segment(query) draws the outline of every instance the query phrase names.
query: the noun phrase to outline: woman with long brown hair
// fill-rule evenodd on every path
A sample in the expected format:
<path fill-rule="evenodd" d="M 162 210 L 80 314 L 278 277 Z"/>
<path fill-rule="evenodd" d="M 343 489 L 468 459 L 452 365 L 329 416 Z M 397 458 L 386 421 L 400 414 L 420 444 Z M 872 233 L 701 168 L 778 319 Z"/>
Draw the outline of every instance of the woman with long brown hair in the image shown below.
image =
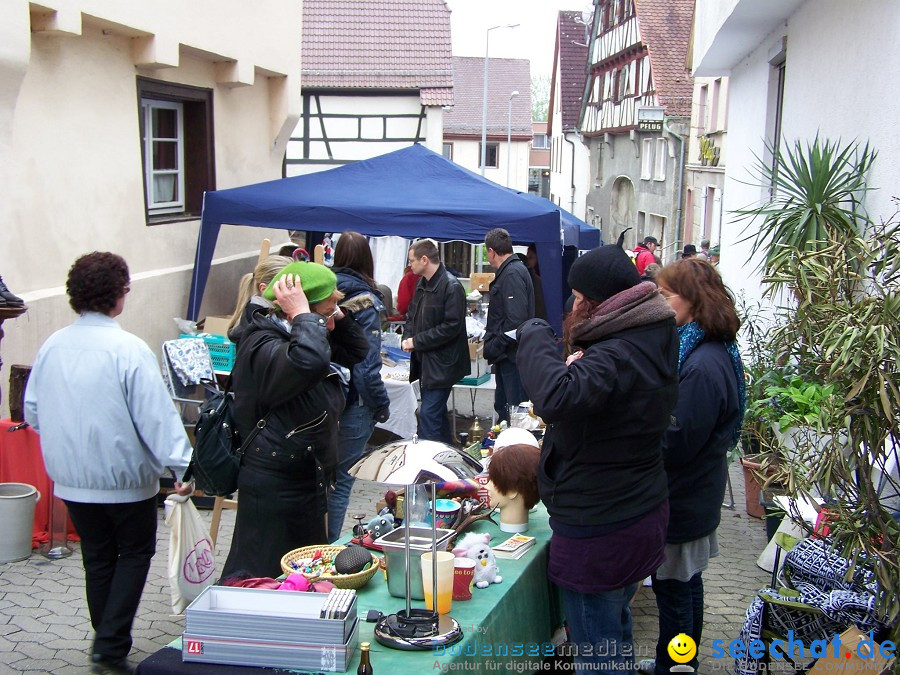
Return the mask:
<path fill-rule="evenodd" d="M 340 417 L 337 472 L 335 488 L 328 496 L 328 539 L 334 542 L 340 535 L 354 480 L 347 472 L 362 456 L 376 422 L 383 423 L 390 417 L 390 402 L 381 375 L 381 328 L 380 313 L 384 309 L 382 296 L 373 277 L 374 264 L 367 238 L 360 233 L 348 231 L 342 233 L 335 248 L 333 270 L 337 278 L 337 288 L 345 295 L 340 304 L 343 311 L 350 313 L 364 331 L 369 341 L 369 350 L 366 358 L 352 367 L 347 405 Z"/>
<path fill-rule="evenodd" d="M 716 269 L 705 258 L 689 257 L 667 266 L 657 276 L 660 291 L 674 311 L 680 340 L 678 366 L 679 394 L 670 425 L 664 437 L 663 454 L 668 481 L 670 514 L 665 546 L 666 560 L 652 577 L 659 615 L 659 635 L 656 651 L 655 674 L 661 675 L 674 666 L 667 649 L 670 640 L 680 633 L 688 634 L 699 645 L 703 626 L 703 594 L 702 573 L 711 557 L 718 555 L 716 535 L 726 484 L 726 453 L 737 442 L 745 405 L 744 371 L 735 341 L 740 322 L 731 296 Z"/>

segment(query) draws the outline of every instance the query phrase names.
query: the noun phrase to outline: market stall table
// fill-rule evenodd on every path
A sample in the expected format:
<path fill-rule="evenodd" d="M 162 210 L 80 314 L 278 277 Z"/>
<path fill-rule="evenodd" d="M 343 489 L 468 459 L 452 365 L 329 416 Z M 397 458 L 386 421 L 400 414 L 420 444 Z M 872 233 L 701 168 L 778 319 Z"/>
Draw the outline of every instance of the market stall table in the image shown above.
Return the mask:
<path fill-rule="evenodd" d="M 378 574 L 358 592 L 359 642 L 370 641 L 372 665 L 376 672 L 404 674 L 432 672 L 439 668 L 462 670 L 523 673 L 541 669 L 541 660 L 551 653 L 551 638 L 555 630 L 562 625 L 562 614 L 557 589 L 546 579 L 550 534 L 547 511 L 542 504 L 529 516 L 530 528 L 527 534 L 536 537 L 535 546 L 519 560 L 498 559 L 502 582 L 483 589 L 474 588 L 472 601 L 453 601 L 450 615 L 459 622 L 464 634 L 463 640 L 452 646 L 434 651 L 398 651 L 383 646 L 374 639 L 374 623 L 365 622 L 366 613 L 373 608 L 387 615 L 403 608 L 406 600 L 391 596 L 382 575 Z M 179 639 L 142 661 L 137 670 L 140 674 L 261 672 L 260 669 L 191 662 L 185 663 L 181 661 L 181 643 Z M 509 537 L 491 522 L 479 521 L 468 531 L 489 532 L 494 546 Z M 346 672 L 355 672 L 359 662 L 358 653 Z M 413 601 L 413 607 L 423 608 L 424 602 Z"/>
<path fill-rule="evenodd" d="M 409 367 L 401 365 L 394 366 L 382 365 L 381 374 L 390 402 L 390 417 L 386 422 L 377 424 L 376 427 L 386 430 L 402 438 L 410 438 L 416 433 L 417 427 L 416 411 L 418 406 L 419 387 L 418 382 L 409 382 Z"/>
<path fill-rule="evenodd" d="M 39 436 L 33 429 L 27 426 L 19 428 L 11 432 L 9 430 L 19 424 L 9 419 L 1 419 L 0 424 L 0 482 L 26 483 L 33 486 L 42 494 L 35 506 L 32 541 L 32 548 L 36 548 L 41 544 L 49 541 L 49 530 L 51 506 L 53 499 L 53 484 L 46 472 L 41 452 Z M 78 541 L 78 537 L 73 525 L 68 521 L 68 539 Z"/>

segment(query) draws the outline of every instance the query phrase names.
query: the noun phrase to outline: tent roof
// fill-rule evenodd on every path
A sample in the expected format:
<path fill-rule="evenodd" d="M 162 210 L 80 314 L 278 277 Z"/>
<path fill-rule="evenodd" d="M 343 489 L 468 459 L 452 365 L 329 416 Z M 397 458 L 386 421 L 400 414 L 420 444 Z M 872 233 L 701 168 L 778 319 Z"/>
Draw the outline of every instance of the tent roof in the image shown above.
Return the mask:
<path fill-rule="evenodd" d="M 326 171 L 206 193 L 202 218 L 203 224 L 233 224 L 316 231 L 354 230 L 369 236 L 428 236 L 438 239 L 456 239 L 481 242 L 488 231 L 496 227 L 505 227 L 516 243 L 559 242 L 559 212 L 552 203 L 532 202 L 448 160 L 423 146 L 416 144 L 400 150 Z"/>

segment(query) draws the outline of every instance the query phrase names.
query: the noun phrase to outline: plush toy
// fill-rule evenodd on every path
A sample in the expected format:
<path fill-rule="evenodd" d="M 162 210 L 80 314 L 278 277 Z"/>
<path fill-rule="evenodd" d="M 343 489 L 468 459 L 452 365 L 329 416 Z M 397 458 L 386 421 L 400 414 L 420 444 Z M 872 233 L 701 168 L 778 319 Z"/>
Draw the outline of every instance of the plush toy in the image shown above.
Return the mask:
<path fill-rule="evenodd" d="M 367 523 L 367 529 L 371 534 L 373 540 L 377 539 L 382 536 L 392 531 L 395 527 L 395 521 L 394 516 L 390 513 L 384 513 L 374 517 Z"/>
<path fill-rule="evenodd" d="M 490 535 L 486 533 L 469 533 L 459 541 L 452 551 L 455 557 L 465 557 L 475 560 L 476 564 L 474 576 L 475 586 L 479 588 L 486 588 L 492 583 L 502 583 L 502 578 L 497 567 L 494 554 L 490 546 Z"/>

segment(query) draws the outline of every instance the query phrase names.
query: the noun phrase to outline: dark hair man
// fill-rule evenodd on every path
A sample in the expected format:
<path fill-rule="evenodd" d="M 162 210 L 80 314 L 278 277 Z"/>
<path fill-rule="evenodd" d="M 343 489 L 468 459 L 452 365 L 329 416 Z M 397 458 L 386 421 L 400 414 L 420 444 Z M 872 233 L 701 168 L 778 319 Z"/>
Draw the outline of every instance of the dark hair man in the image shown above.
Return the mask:
<path fill-rule="evenodd" d="M 494 406 L 498 420 L 510 421 L 508 407 L 529 399 L 521 383 L 516 363 L 517 341 L 506 333 L 515 332 L 522 323 L 535 316 L 534 295 L 532 280 L 527 268 L 513 252 L 510 236 L 504 228 L 494 228 L 485 235 L 488 261 L 496 270 L 495 277 L 490 286 L 488 315 L 484 341 L 484 356 L 489 363 L 495 366 L 496 385 Z"/>
<path fill-rule="evenodd" d="M 409 250 L 408 261 L 412 272 L 420 277 L 408 310 L 401 346 L 403 350 L 411 353 L 410 381 L 419 380 L 421 399 L 418 423 L 418 436 L 423 439 L 451 443 L 450 426 L 447 416 L 447 402 L 454 384 L 470 372 L 465 322 L 466 303 L 464 290 L 459 280 L 450 273 L 441 262 L 438 247 L 432 239 L 416 241 Z"/>

